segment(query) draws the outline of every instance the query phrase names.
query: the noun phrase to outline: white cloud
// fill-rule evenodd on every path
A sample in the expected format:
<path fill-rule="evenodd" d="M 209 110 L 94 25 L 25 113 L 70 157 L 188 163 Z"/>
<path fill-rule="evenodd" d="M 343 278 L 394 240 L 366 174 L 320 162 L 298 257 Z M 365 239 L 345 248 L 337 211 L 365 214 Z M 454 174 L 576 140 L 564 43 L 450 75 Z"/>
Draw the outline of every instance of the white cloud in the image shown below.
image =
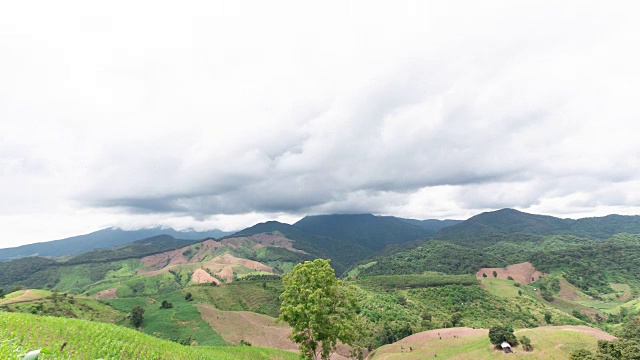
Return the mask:
<path fill-rule="evenodd" d="M 420 218 L 435 217 L 462 218 L 497 207 L 512 207 L 540 213 L 584 216 L 614 212 L 639 213 L 640 156 L 638 111 L 634 90 L 640 79 L 640 52 L 634 45 L 640 31 L 632 3 L 540 2 L 425 3 L 325 2 L 317 6 L 292 2 L 210 3 L 114 2 L 100 4 L 69 2 L 11 3 L 0 16 L 0 179 L 2 246 L 51 239 L 110 225 L 133 227 L 159 224 L 183 227 L 232 229 L 272 218 L 292 221 L 309 212 L 370 212 Z"/>

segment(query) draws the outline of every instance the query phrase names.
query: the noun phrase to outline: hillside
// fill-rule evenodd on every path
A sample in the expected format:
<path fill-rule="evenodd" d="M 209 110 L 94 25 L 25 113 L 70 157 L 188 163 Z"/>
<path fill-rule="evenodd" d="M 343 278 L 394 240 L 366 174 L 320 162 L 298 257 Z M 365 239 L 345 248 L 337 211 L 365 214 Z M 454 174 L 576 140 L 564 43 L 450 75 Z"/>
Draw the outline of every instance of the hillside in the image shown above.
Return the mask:
<path fill-rule="evenodd" d="M 425 226 L 416 225 L 398 218 L 387 216 L 375 216 L 371 214 L 336 214 L 332 215 L 325 215 L 307 216 L 294 224 L 294 226 L 316 234 L 357 244 L 374 251 L 378 251 L 391 244 L 400 244 L 424 238 L 434 234 L 434 232 Z"/>
<path fill-rule="evenodd" d="M 45 256 L 54 257 L 79 254 L 95 249 L 104 248 L 111 248 L 130 243 L 134 241 L 161 235 L 168 235 L 178 239 L 193 240 L 199 240 L 210 237 L 219 237 L 229 234 L 218 230 L 214 230 L 201 232 L 191 231 L 179 231 L 169 228 L 164 228 L 156 227 L 153 228 L 137 230 L 124 230 L 117 228 L 107 228 L 87 234 L 52 241 L 35 243 L 17 247 L 0 249 L 0 261 L 4 261 L 23 257 L 34 256 Z"/>
<path fill-rule="evenodd" d="M 605 239 L 619 233 L 628 233 L 635 234 L 640 233 L 640 216 L 631 216 L 611 215 L 603 217 L 586 218 L 577 220 L 569 219 L 562 219 L 550 216 L 531 214 L 511 209 L 502 209 L 496 211 L 481 213 L 455 225 L 441 229 L 433 237 L 437 239 L 445 240 L 468 246 L 481 247 L 501 241 L 511 241 L 515 237 L 519 236 L 526 241 L 535 240 L 537 236 L 545 236 L 557 234 L 564 234 L 593 239 Z"/>
<path fill-rule="evenodd" d="M 129 244 L 110 249 L 93 250 L 76 256 L 64 261 L 59 261 L 41 257 L 26 257 L 0 263 L 0 287 L 21 286 L 32 288 L 52 288 L 61 282 L 65 284 L 65 277 L 74 277 L 77 285 L 89 284 L 101 280 L 107 272 L 117 270 L 121 265 L 118 261 L 127 259 L 138 258 L 182 247 L 193 243 L 193 241 L 179 240 L 167 235 L 158 235 L 150 238 L 139 240 Z M 73 290 L 66 286 L 63 290 Z"/>
<path fill-rule="evenodd" d="M 109 324 L 73 319 L 4 312 L 0 312 L 0 337 L 3 341 L 0 351 L 0 358 L 6 359 L 13 358 L 30 350 L 45 348 L 52 352 L 51 358 L 99 359 L 98 358 L 113 359 L 117 358 L 128 359 L 209 359 L 232 360 L 240 359 L 253 360 L 274 360 L 297 359 L 297 354 L 279 350 L 256 347 L 206 347 L 184 346 L 174 342 L 160 339 L 129 329 Z"/>
<path fill-rule="evenodd" d="M 332 238 L 315 234 L 299 227 L 274 221 L 257 224 L 227 237 L 242 237 L 265 233 L 281 234 L 288 239 L 292 240 L 296 248 L 314 256 L 314 258 L 320 258 L 331 259 L 331 265 L 339 276 L 341 274 L 358 261 L 363 259 L 373 254 L 373 250 L 364 246 L 349 241 Z"/>
<path fill-rule="evenodd" d="M 514 358 L 529 359 L 543 359 L 568 360 L 573 351 L 579 349 L 596 350 L 598 340 L 612 340 L 612 336 L 599 330 L 584 326 L 546 326 L 536 328 L 520 330 L 515 332 L 516 337 L 526 336 L 531 339 L 534 350 L 530 352 L 524 351 L 519 347 L 515 347 L 516 353 L 506 354 L 499 350 L 495 350 L 488 340 L 488 329 L 454 328 L 436 329 L 412 335 L 393 344 L 384 346 L 375 351 L 371 359 L 375 360 L 390 359 L 399 359 L 416 360 L 429 358 L 446 359 L 466 359 L 470 360 Z"/>

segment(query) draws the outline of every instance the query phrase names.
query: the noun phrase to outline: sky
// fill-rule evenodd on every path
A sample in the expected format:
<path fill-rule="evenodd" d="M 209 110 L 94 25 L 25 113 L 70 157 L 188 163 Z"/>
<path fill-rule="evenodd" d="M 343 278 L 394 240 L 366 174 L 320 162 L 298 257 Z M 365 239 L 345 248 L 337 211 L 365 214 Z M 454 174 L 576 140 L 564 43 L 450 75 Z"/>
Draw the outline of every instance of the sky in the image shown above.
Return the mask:
<path fill-rule="evenodd" d="M 114 226 L 130 229 L 160 225 L 177 228 L 237 230 L 268 219 L 291 223 L 308 214 L 367 213 L 415 218 L 464 219 L 481 212 L 509 207 L 528 212 L 574 218 L 619 214 L 640 214 L 640 65 L 638 2 L 554 1 L 519 2 L 509 1 L 326 1 L 318 2 L 280 1 L 107 1 L 12 1 L 0 8 L 0 248 L 67 237 Z"/>

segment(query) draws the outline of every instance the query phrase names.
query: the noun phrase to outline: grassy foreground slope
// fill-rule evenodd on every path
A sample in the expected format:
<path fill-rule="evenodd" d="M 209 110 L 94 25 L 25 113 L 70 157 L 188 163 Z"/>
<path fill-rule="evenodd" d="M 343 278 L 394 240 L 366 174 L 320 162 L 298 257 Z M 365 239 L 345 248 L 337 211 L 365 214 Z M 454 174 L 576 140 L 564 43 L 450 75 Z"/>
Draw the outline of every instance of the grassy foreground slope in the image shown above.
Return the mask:
<path fill-rule="evenodd" d="M 535 350 L 528 352 L 523 350 L 519 347 L 514 348 L 515 353 L 506 355 L 501 351 L 497 350 L 491 345 L 487 334 L 476 335 L 477 330 L 472 332 L 465 328 L 443 329 L 428 331 L 380 348 L 373 353 L 372 360 L 393 359 L 414 360 L 430 358 L 445 359 L 475 360 L 512 358 L 525 359 L 551 359 L 558 360 L 569 359 L 570 354 L 577 349 L 585 349 L 594 350 L 599 339 L 609 339 L 614 338 L 603 332 L 584 326 L 542 327 L 517 331 L 515 333 L 516 337 L 528 336 Z M 451 336 L 459 329 L 459 333 L 455 337 Z M 464 332 L 470 332 L 469 337 Z"/>
<path fill-rule="evenodd" d="M 38 316 L 27 314 L 0 312 L 0 358 L 9 359 L 33 349 L 45 348 L 52 351 L 51 355 L 44 356 L 43 359 L 51 358 L 62 359 L 137 359 L 141 360 L 152 359 L 195 359 L 208 359 L 233 360 L 237 359 L 258 360 L 272 359 L 276 360 L 297 359 L 297 354 L 279 350 L 256 347 L 188 347 L 169 341 L 163 340 L 129 329 L 109 324 L 73 319 Z"/>

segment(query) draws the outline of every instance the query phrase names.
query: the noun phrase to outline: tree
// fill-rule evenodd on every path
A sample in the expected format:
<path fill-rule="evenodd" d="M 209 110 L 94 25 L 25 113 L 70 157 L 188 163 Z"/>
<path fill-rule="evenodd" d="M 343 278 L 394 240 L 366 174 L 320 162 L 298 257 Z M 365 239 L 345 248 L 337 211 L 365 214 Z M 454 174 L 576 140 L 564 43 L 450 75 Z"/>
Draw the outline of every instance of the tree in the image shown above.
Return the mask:
<path fill-rule="evenodd" d="M 504 341 L 508 342 L 510 345 L 514 346 L 518 344 L 517 338 L 513 333 L 513 328 L 509 325 L 505 326 L 494 326 L 490 328 L 489 333 L 489 338 L 492 344 L 496 345 L 500 345 Z"/>
<path fill-rule="evenodd" d="M 133 326 L 137 328 L 140 327 L 143 321 L 143 315 L 145 311 L 141 306 L 137 306 L 132 309 L 130 317 L 130 321 Z"/>
<path fill-rule="evenodd" d="M 277 321 L 284 321 L 292 327 L 292 332 L 288 337 L 293 341 L 299 344 L 301 359 L 328 359 L 335 350 L 338 341 L 353 346 L 359 353 L 359 348 L 356 343 L 362 338 L 363 333 L 362 318 L 356 314 L 358 307 L 353 288 L 344 286 L 341 280 L 336 279 L 334 272 L 330 265 L 329 260 L 317 259 L 312 262 L 308 261 L 296 265 L 290 273 L 283 276 L 282 281 L 285 290 L 280 296 L 281 302 L 281 314 Z"/>
<path fill-rule="evenodd" d="M 594 359 L 593 353 L 590 351 L 586 349 L 577 349 L 579 350 L 574 350 L 570 355 L 569 359 L 572 360 L 589 360 Z"/>
<path fill-rule="evenodd" d="M 484 271 L 482 275 L 484 277 L 482 278 L 487 278 L 486 272 L 485 274 Z"/>
<path fill-rule="evenodd" d="M 544 319 L 547 324 L 551 324 L 552 318 L 552 314 L 548 312 L 547 311 L 544 315 Z"/>
<path fill-rule="evenodd" d="M 0 288 L 0 299 L 3 299 L 5 297 L 4 290 L 3 288 Z"/>
<path fill-rule="evenodd" d="M 451 317 L 451 321 L 452 327 L 455 327 L 459 325 L 462 319 L 462 314 L 459 312 L 454 312 Z"/>
<path fill-rule="evenodd" d="M 163 300 L 161 304 L 160 309 L 168 309 L 173 307 L 172 303 L 166 300 Z"/>
<path fill-rule="evenodd" d="M 497 278 L 497 272 L 494 270 L 492 273 L 492 275 L 495 277 L 493 278 Z"/>
<path fill-rule="evenodd" d="M 192 295 L 192 293 L 188 292 L 187 294 L 186 292 L 185 299 L 187 301 L 191 301 L 193 300 Z"/>

